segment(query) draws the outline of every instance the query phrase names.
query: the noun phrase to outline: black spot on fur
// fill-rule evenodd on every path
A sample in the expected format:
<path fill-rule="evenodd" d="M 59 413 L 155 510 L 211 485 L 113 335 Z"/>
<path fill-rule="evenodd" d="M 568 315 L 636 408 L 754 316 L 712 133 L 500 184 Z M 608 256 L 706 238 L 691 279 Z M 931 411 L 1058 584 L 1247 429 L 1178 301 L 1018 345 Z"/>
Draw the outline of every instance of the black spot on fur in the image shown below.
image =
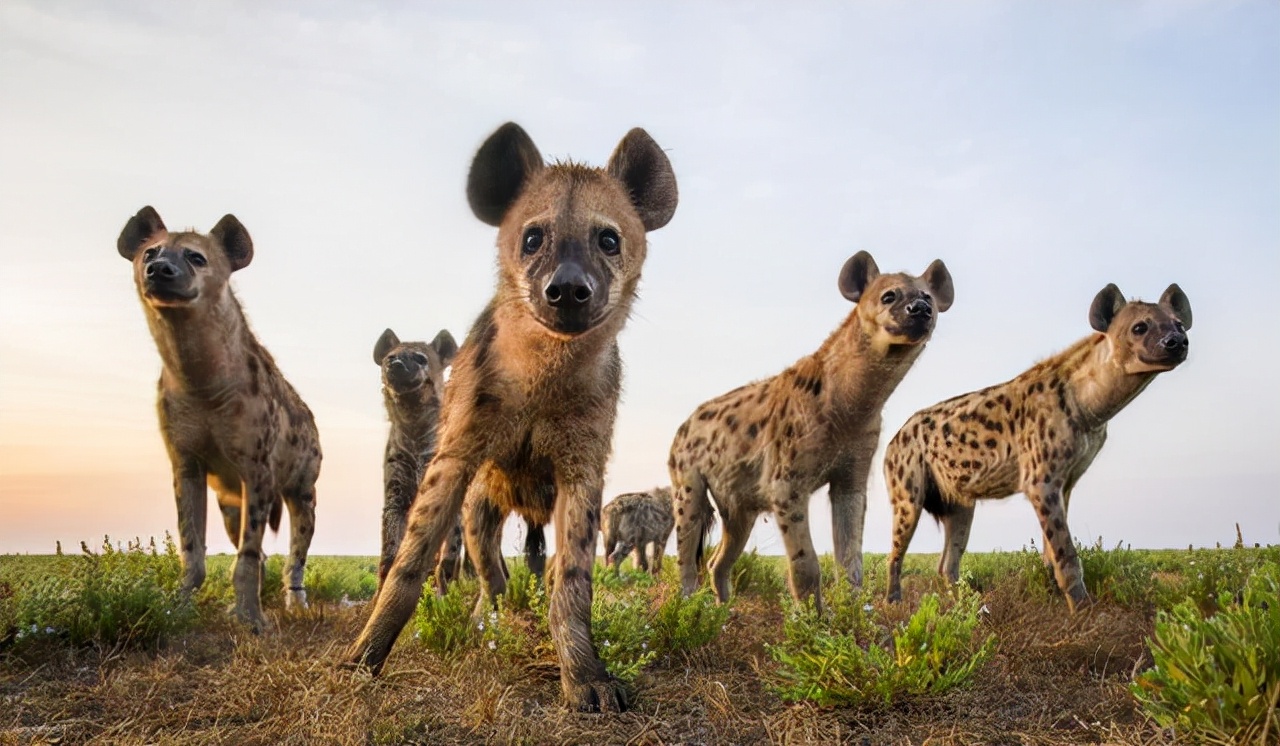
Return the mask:
<path fill-rule="evenodd" d="M 753 439 L 757 436 L 758 430 L 757 424 L 753 423 L 748 426 L 747 432 L 748 436 Z"/>

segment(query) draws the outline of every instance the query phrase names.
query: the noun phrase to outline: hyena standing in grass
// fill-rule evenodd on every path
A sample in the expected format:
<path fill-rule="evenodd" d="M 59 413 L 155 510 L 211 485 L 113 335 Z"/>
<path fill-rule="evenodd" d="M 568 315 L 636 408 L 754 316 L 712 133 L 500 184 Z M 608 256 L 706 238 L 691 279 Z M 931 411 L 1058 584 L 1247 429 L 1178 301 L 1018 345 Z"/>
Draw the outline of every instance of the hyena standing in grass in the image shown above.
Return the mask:
<path fill-rule="evenodd" d="M 953 282 L 944 264 L 936 259 L 919 278 L 905 273 L 881 274 L 869 253 L 859 251 L 844 264 L 837 283 L 843 295 L 857 305 L 819 349 L 776 376 L 741 387 L 701 405 L 679 429 L 672 445 L 669 462 L 676 513 L 677 548 L 684 595 L 696 591 L 705 534 L 713 519 L 709 490 L 723 519 L 723 538 L 710 567 L 718 599 L 728 601 L 730 570 L 741 553 L 759 513 L 770 511 L 776 516 L 789 560 L 789 586 L 796 599 L 812 596 L 820 605 L 818 560 L 807 524 L 809 496 L 825 483 L 829 487 L 836 559 L 854 585 L 862 584 L 862 538 L 868 476 L 880 433 L 882 406 L 921 353 L 935 326 L 937 313 L 948 310 L 953 300 Z"/>
<path fill-rule="evenodd" d="M 506 583 L 498 541 L 504 516 L 513 510 L 541 524 L 554 515 L 557 551 L 553 563 L 548 620 L 560 661 L 562 690 L 567 705 L 580 710 L 620 710 L 626 705 L 622 690 L 596 654 L 591 637 L 592 580 L 605 466 L 610 450 L 621 377 L 621 362 L 616 337 L 628 318 L 646 253 L 646 233 L 668 223 L 677 204 L 676 182 L 667 156 L 642 129 L 633 129 L 620 142 L 603 170 L 567 162 L 546 166 L 537 148 L 521 128 L 508 122 L 487 139 L 474 158 L 468 179 L 467 198 L 477 218 L 498 228 L 498 286 L 494 298 L 479 317 L 455 359 L 441 412 L 438 452 L 427 468 L 411 512 L 406 534 L 365 628 L 346 654 L 350 663 L 380 671 L 398 634 L 414 612 L 432 559 L 465 501 L 466 542 L 487 596 Z"/>
<path fill-rule="evenodd" d="M 1045 557 L 1072 611 L 1088 601 L 1079 559 L 1067 525 L 1067 512 L 1072 490 L 1105 443 L 1108 421 L 1147 387 L 1157 374 L 1176 368 L 1187 356 L 1192 315 L 1188 298 L 1176 284 L 1170 285 L 1157 304 L 1126 301 L 1115 284 L 1109 284 L 1094 298 L 1088 316 L 1095 333 L 1005 383 L 953 398 L 918 412 L 909 418 L 887 447 L 884 464 L 887 485 L 894 512 L 893 546 L 889 558 L 888 600 L 901 599 L 900 575 L 904 555 L 924 509 L 944 527 L 944 548 L 937 570 L 951 582 L 958 580 L 960 561 L 966 546 L 977 500 L 1003 498 L 1022 491 L 1036 510 L 1043 532 Z"/>
<path fill-rule="evenodd" d="M 158 406 L 160 427 L 173 467 L 184 590 L 198 589 L 205 577 L 207 489 L 214 489 L 228 535 L 238 552 L 233 573 L 236 616 L 258 632 L 265 625 L 260 599 L 264 530 L 279 528 L 282 505 L 289 507 L 291 530 L 290 557 L 286 573 L 287 603 L 305 605 L 304 566 L 314 529 L 315 487 L 322 458 L 314 417 L 252 333 L 229 283 L 230 274 L 250 264 L 254 248 L 248 232 L 233 215 L 224 216 L 207 236 L 193 231 L 170 233 L 155 210 L 148 205 L 128 221 L 117 241 L 118 252 L 133 263 L 135 284 L 162 361 Z"/>
<path fill-rule="evenodd" d="M 617 496 L 603 507 L 602 530 L 606 563 L 611 563 L 616 571 L 627 554 L 634 551 L 636 566 L 647 573 L 651 568 L 646 550 L 652 544 L 652 573 L 660 574 L 665 547 L 675 526 L 670 487 L 660 487 L 646 492 L 625 493 Z"/>

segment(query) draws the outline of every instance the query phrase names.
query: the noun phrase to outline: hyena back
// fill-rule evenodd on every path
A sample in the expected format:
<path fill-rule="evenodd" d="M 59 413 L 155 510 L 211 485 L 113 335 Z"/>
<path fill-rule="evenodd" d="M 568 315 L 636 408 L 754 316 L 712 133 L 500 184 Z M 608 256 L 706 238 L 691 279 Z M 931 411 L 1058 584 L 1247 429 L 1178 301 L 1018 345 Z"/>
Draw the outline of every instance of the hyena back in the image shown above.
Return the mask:
<path fill-rule="evenodd" d="M 622 688 L 608 674 L 593 647 L 590 628 L 591 586 L 605 466 L 610 450 L 622 371 L 616 337 L 630 312 L 646 251 L 646 232 L 664 226 L 674 213 L 677 197 L 674 175 L 664 153 L 643 130 L 634 129 L 622 139 L 603 170 L 565 162 L 547 166 L 529 136 L 515 124 L 506 124 L 487 139 L 472 162 L 467 191 L 472 210 L 482 221 L 498 227 L 498 287 L 493 299 L 476 322 L 459 351 L 442 405 L 438 449 L 422 480 L 402 544 L 368 622 L 348 652 L 349 662 L 379 671 L 399 633 L 414 611 L 432 559 L 466 500 L 466 540 L 487 594 L 506 580 L 496 538 L 504 515 L 514 511 L 540 523 L 554 517 L 557 544 L 549 606 L 550 628 L 560 660 L 562 689 L 567 705 L 581 710 L 620 709 L 625 705 Z"/>
<path fill-rule="evenodd" d="M 160 428 L 173 468 L 184 590 L 199 588 L 205 577 L 205 540 L 208 488 L 214 489 L 228 535 L 238 552 L 233 574 L 236 616 L 258 632 L 264 625 L 260 599 L 263 531 L 279 527 L 282 504 L 289 509 L 291 526 L 290 557 L 286 574 L 287 604 L 306 604 L 302 578 L 314 526 L 315 486 L 322 458 L 314 417 L 251 331 L 229 283 L 231 273 L 250 264 L 254 246 L 241 222 L 227 214 L 207 236 L 196 232 L 169 233 L 157 212 L 148 205 L 128 221 L 117 241 L 118 252 L 133 263 L 135 284 L 162 361 L 158 401 Z"/>
<path fill-rule="evenodd" d="M 723 519 L 723 538 L 710 566 L 717 598 L 728 601 L 730 569 L 743 550 L 758 514 L 769 510 L 776 516 L 789 560 L 789 586 L 796 599 L 813 596 L 820 605 L 818 561 L 807 524 L 809 496 L 824 484 L 829 485 L 836 559 L 852 583 L 862 584 L 862 534 L 870 461 L 878 443 L 882 406 L 924 348 L 934 328 L 937 314 L 950 308 L 955 291 L 944 263 L 937 259 L 918 277 L 903 273 L 881 274 L 869 253 L 859 252 L 844 263 L 838 282 L 842 294 L 856 306 L 819 349 L 776 376 L 741 387 L 701 405 L 679 429 L 672 444 L 669 463 L 676 514 L 677 548 L 684 594 L 696 591 L 704 536 L 713 518 L 709 491 Z"/>
<path fill-rule="evenodd" d="M 901 564 L 923 509 L 938 518 L 946 534 L 938 571 L 952 582 L 957 580 L 977 500 L 1003 498 L 1022 491 L 1034 506 L 1043 531 L 1045 557 L 1072 609 L 1088 601 L 1079 559 L 1066 522 L 1072 490 L 1106 441 L 1107 423 L 1160 373 L 1172 369 L 1186 359 L 1192 315 L 1188 299 L 1176 284 L 1169 286 L 1158 303 L 1127 302 L 1113 283 L 1102 290 L 1092 302 L 1089 318 L 1095 333 L 1007 382 L 936 404 L 911 416 L 886 447 L 884 470 L 894 513 L 894 535 L 889 561 L 888 599 L 901 599 Z"/>
<path fill-rule="evenodd" d="M 636 566 L 647 573 L 651 568 L 645 549 L 652 543 L 652 570 L 655 575 L 660 573 L 666 545 L 674 528 L 671 491 L 669 487 L 659 487 L 646 492 L 625 493 L 617 496 L 603 507 L 601 532 L 603 537 L 606 560 L 617 570 L 626 555 L 634 550 Z"/>

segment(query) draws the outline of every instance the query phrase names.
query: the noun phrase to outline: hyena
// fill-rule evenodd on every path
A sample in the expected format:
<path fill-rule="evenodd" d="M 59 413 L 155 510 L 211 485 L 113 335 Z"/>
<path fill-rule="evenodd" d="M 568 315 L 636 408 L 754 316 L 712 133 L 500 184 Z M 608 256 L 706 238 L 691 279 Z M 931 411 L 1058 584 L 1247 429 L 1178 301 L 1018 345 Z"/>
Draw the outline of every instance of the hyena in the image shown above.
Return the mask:
<path fill-rule="evenodd" d="M 911 416 L 887 446 L 884 464 L 887 485 L 894 512 L 893 546 L 889 558 L 888 600 L 901 599 L 900 577 L 903 558 L 924 509 L 944 526 L 944 550 L 937 570 L 951 582 L 958 580 L 960 561 L 966 546 L 977 500 L 1003 498 L 1022 491 L 1035 508 L 1043 531 L 1045 557 L 1072 611 L 1088 601 L 1080 563 L 1066 520 L 1072 489 L 1104 445 L 1108 421 L 1133 399 L 1160 373 L 1174 368 L 1186 359 L 1192 315 L 1189 301 L 1177 284 L 1170 285 L 1157 304 L 1126 301 L 1115 284 L 1109 284 L 1093 298 L 1088 321 L 1096 332 L 1009 381 L 936 404 Z"/>
<path fill-rule="evenodd" d="M 378 583 L 381 588 L 403 536 L 407 517 L 426 466 L 436 451 L 436 430 L 441 398 L 445 383 L 445 372 L 457 351 L 457 344 L 448 330 L 441 330 L 431 342 L 402 342 L 389 327 L 377 340 L 373 353 L 375 363 L 380 365 L 385 408 L 391 425 L 384 456 L 384 498 L 380 562 L 378 570 Z M 462 531 L 459 525 L 455 532 L 460 544 Z"/>
<path fill-rule="evenodd" d="M 617 496 L 602 509 L 602 531 L 606 561 L 618 569 L 624 557 L 634 550 L 636 564 L 642 571 L 651 571 L 646 549 L 652 543 L 652 572 L 659 575 L 666 545 L 674 527 L 671 491 L 669 487 L 660 487 L 646 492 L 625 493 Z"/>
<path fill-rule="evenodd" d="M 950 308 L 954 294 L 951 276 L 941 260 L 934 260 L 919 277 L 904 273 L 881 274 L 872 256 L 863 250 L 845 261 L 837 283 L 844 297 L 856 304 L 851 313 L 818 349 L 778 375 L 741 387 L 699 406 L 678 431 L 671 447 L 669 465 L 676 508 L 677 549 L 684 595 L 696 591 L 705 533 L 713 520 L 709 490 L 723 519 L 723 538 L 710 567 L 717 598 L 728 601 L 730 570 L 742 551 L 759 513 L 773 511 L 789 557 L 789 588 L 796 599 L 812 596 L 819 605 L 819 566 L 807 524 L 809 496 L 825 483 L 829 487 L 836 559 L 853 584 L 862 584 L 862 534 L 870 463 L 879 438 L 882 406 L 922 351 L 935 326 L 937 313 Z"/>
<path fill-rule="evenodd" d="M 498 229 L 498 281 L 495 296 L 478 318 L 455 359 L 440 418 L 438 449 L 422 480 L 403 542 L 365 627 L 346 655 L 352 664 L 380 671 L 399 632 L 414 612 L 432 558 L 464 504 L 467 549 L 475 561 L 486 596 L 506 583 L 498 538 L 504 516 L 513 510 L 541 525 L 554 516 L 557 550 L 553 563 L 548 621 L 560 660 L 563 697 L 568 705 L 579 710 L 620 710 L 626 705 L 622 687 L 609 676 L 593 647 L 590 622 L 592 566 L 594 562 L 605 466 L 610 450 L 621 377 L 621 362 L 616 338 L 630 313 L 646 252 L 646 233 L 668 223 L 677 205 L 676 181 L 667 157 L 643 129 L 633 129 L 620 141 L 604 169 L 564 162 L 546 165 L 528 134 L 510 122 L 491 135 L 474 156 L 466 194 L 475 216 Z"/>
<path fill-rule="evenodd" d="M 193 231 L 170 233 L 155 210 L 147 205 L 128 221 L 118 239 L 118 252 L 133 263 L 135 285 L 163 364 L 159 385 L 158 409 L 161 433 L 172 461 L 184 590 L 198 589 L 205 577 L 207 489 L 214 489 L 229 538 L 238 550 L 233 575 L 236 616 L 258 632 L 264 625 L 260 596 L 264 529 L 278 529 L 283 505 L 289 509 L 291 529 L 290 556 L 286 576 L 288 605 L 305 605 L 304 566 L 314 530 L 315 486 L 321 464 L 321 450 L 313 415 L 276 366 L 272 357 L 253 335 L 229 283 L 230 274 L 250 264 L 254 249 L 249 233 L 233 215 L 225 215 L 207 236 Z"/>

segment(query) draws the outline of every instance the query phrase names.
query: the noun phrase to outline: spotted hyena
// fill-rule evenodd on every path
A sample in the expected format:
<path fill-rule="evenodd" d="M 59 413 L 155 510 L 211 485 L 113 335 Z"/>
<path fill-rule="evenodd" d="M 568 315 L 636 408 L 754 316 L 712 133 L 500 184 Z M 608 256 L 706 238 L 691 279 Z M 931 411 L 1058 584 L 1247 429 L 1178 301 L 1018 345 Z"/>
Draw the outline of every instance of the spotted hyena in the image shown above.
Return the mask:
<path fill-rule="evenodd" d="M 674 528 L 671 491 L 669 487 L 660 487 L 646 492 L 625 493 L 617 496 L 603 507 L 602 531 L 606 560 L 617 570 L 626 555 L 634 550 L 636 564 L 641 570 L 651 571 L 646 549 L 652 544 L 652 571 L 656 574 L 660 573 L 665 547 Z"/>
<path fill-rule="evenodd" d="M 438 449 L 420 485 L 403 542 L 365 628 L 346 654 L 350 663 L 379 671 L 400 631 L 412 615 L 432 560 L 463 504 L 467 546 L 487 595 L 506 583 L 498 540 L 503 516 L 513 511 L 542 524 L 554 516 L 557 552 L 553 561 L 548 621 L 560 660 L 562 690 L 567 705 L 581 710 L 618 710 L 625 705 L 622 688 L 607 673 L 592 644 L 590 617 L 592 580 L 605 465 L 609 455 L 621 377 L 621 362 L 616 338 L 630 312 L 646 253 L 646 232 L 662 227 L 673 215 L 677 201 L 675 178 L 666 155 L 641 128 L 624 136 L 603 169 L 566 162 L 545 165 L 537 148 L 520 126 L 506 123 L 488 138 L 473 159 L 466 192 L 473 211 L 482 221 L 498 227 L 498 285 L 495 296 L 477 320 L 456 357 L 441 411 Z"/>
<path fill-rule="evenodd" d="M 836 559 L 854 585 L 862 581 L 862 537 L 867 479 L 880 431 L 882 406 L 920 354 L 934 329 L 937 313 L 947 310 L 953 302 L 953 284 L 944 263 L 936 259 L 919 278 L 905 273 L 881 274 L 869 253 L 858 252 L 843 265 L 838 284 L 843 296 L 857 305 L 819 349 L 776 376 L 741 387 L 699 406 L 676 434 L 668 460 L 676 509 L 677 548 L 684 594 L 696 591 L 705 531 L 713 519 L 708 490 L 718 506 L 723 522 L 723 538 L 711 565 L 715 593 L 722 602 L 728 600 L 730 569 L 741 553 L 758 515 L 769 510 L 775 515 L 789 559 L 789 585 L 795 598 L 813 596 L 819 604 L 819 566 L 807 523 L 809 496 L 824 484 L 830 489 Z"/>
<path fill-rule="evenodd" d="M 441 398 L 445 383 L 445 372 L 457 351 L 457 343 L 448 330 L 441 330 L 431 342 L 402 342 L 389 327 L 377 340 L 373 353 L 375 363 L 380 366 L 384 401 L 390 425 L 384 460 L 384 498 L 381 547 L 378 580 L 380 587 L 391 565 L 404 533 L 407 516 L 426 466 L 436 451 L 436 430 Z M 460 524 L 456 531 L 457 541 L 461 540 Z"/>
<path fill-rule="evenodd" d="M 283 505 L 289 509 L 291 528 L 290 557 L 286 575 L 288 604 L 305 604 L 304 567 L 314 528 L 315 486 L 322 456 L 312 413 L 280 372 L 271 356 L 252 333 L 229 283 L 231 273 L 248 265 L 255 251 L 248 232 L 233 215 L 224 216 L 208 235 L 190 231 L 170 233 L 155 210 L 148 205 L 128 221 L 118 239 L 118 252 L 133 263 L 135 284 L 162 361 L 158 405 L 160 427 L 173 467 L 184 590 L 199 588 L 205 577 L 205 540 L 208 488 L 215 491 L 228 536 L 238 551 L 233 574 L 236 616 L 256 631 L 265 625 L 259 596 L 265 527 L 278 528 Z"/>
<path fill-rule="evenodd" d="M 1080 563 L 1066 521 L 1072 489 L 1097 455 L 1106 439 L 1107 422 L 1162 372 L 1173 369 L 1186 359 L 1192 316 L 1188 298 L 1175 283 L 1166 290 L 1158 303 L 1126 302 L 1117 287 L 1111 283 L 1094 298 L 1088 315 L 1094 333 L 1009 381 L 936 404 L 911 416 L 886 448 L 884 467 L 894 514 L 893 546 L 889 558 L 888 599 L 901 599 L 900 575 L 903 557 L 924 509 L 940 521 L 946 537 L 938 571 L 952 582 L 957 580 L 977 500 L 1003 498 L 1022 491 L 1034 506 L 1043 530 L 1045 558 L 1073 610 L 1088 600 Z"/>

